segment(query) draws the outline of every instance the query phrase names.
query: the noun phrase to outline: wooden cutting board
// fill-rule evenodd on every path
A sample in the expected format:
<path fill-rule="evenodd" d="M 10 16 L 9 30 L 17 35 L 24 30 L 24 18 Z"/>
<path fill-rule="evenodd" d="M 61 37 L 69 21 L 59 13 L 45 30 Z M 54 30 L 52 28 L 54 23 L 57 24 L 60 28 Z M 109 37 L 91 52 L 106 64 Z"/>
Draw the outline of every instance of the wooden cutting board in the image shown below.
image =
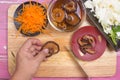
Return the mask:
<path fill-rule="evenodd" d="M 79 66 L 75 63 L 73 59 L 70 55 L 65 49 L 64 46 L 68 46 L 69 48 L 70 44 L 71 37 L 73 33 L 74 32 L 64 33 L 58 32 L 54 30 L 51 26 L 49 26 L 47 27 L 51 30 L 50 34 L 52 35 L 42 34 L 41 34 L 35 37 L 41 40 L 41 42 L 45 43 L 47 41 L 51 41 L 51 40 L 56 42 L 59 43 L 61 51 L 57 54 L 48 59 L 48 61 L 47 62 L 43 62 L 40 66 L 40 67 L 37 72 L 35 76 L 36 77 L 85 77 L 84 73 L 82 71 Z M 102 77 L 113 76 L 115 74 L 116 70 L 116 52 L 107 48 L 103 55 L 98 59 L 93 61 L 88 62 L 79 60 L 80 63 L 82 67 L 83 67 L 90 77 Z M 20 48 L 24 41 L 28 39 L 30 37 L 26 37 L 20 34 L 19 34 L 17 38 L 16 37 L 17 30 L 16 29 L 14 25 L 13 20 L 9 17 L 13 17 L 14 12 L 18 5 L 11 5 L 8 11 L 8 69 L 11 76 L 14 71 L 15 67 L 15 58 L 12 56 L 11 51 L 16 55 L 17 52 L 19 48 Z M 82 26 L 85 26 L 90 24 L 86 21 L 83 22 Z"/>

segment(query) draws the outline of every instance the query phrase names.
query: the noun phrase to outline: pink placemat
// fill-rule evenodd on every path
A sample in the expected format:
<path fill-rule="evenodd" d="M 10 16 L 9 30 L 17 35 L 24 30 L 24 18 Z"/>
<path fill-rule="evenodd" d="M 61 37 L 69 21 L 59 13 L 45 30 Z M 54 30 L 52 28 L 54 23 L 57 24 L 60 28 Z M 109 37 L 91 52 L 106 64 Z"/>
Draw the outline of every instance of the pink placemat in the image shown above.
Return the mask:
<path fill-rule="evenodd" d="M 27 0 L 0 0 L 0 57 L 1 55 L 6 56 L 5 59 L 1 60 L 0 61 L 0 78 L 8 78 L 10 77 L 8 72 L 7 57 L 7 48 L 6 50 L 7 46 L 7 16 L 8 18 L 7 14 L 9 6 L 12 4 L 13 1 L 14 4 L 18 1 L 18 3 L 20 3 L 24 1 L 28 1 Z M 117 59 L 117 68 L 116 73 L 115 75 L 111 77 L 97 78 L 91 78 L 91 80 L 119 80 L 120 78 L 120 52 L 116 53 L 118 54 Z M 32 80 L 43 80 L 41 79 L 46 80 L 88 80 L 84 78 L 35 78 Z M 48 2 L 51 0 L 40 0 L 43 2 Z"/>

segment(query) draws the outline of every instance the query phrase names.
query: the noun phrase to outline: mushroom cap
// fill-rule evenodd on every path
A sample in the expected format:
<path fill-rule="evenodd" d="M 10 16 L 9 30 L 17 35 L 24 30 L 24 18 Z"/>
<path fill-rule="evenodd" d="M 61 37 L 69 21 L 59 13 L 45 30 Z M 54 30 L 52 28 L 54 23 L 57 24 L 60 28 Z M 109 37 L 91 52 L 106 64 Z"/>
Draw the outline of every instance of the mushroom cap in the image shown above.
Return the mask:
<path fill-rule="evenodd" d="M 89 35 L 85 35 L 80 39 L 78 39 L 78 43 L 82 52 L 85 54 L 87 53 L 91 54 L 95 54 L 95 49 L 94 51 L 95 43 L 94 37 L 93 37 Z"/>
<path fill-rule="evenodd" d="M 72 26 L 74 26 L 78 25 L 80 21 L 81 21 L 79 16 L 75 13 L 69 13 L 71 14 L 67 14 L 66 19 L 66 23 Z"/>
<path fill-rule="evenodd" d="M 54 21 L 59 23 L 63 21 L 65 18 L 65 14 L 64 10 L 61 9 L 63 8 L 57 8 L 53 9 L 52 13 L 52 17 Z"/>
<path fill-rule="evenodd" d="M 66 4 L 62 7 L 68 12 L 75 12 L 77 9 L 77 5 L 76 1 L 72 0 L 68 0 L 70 1 L 68 3 L 64 3 Z"/>
<path fill-rule="evenodd" d="M 49 52 L 50 55 L 48 56 L 47 57 L 53 56 L 51 55 L 58 53 L 60 50 L 59 46 L 56 42 L 52 41 L 50 41 L 46 42 L 42 47 L 41 50 L 46 49 L 50 50 L 49 51 Z"/>

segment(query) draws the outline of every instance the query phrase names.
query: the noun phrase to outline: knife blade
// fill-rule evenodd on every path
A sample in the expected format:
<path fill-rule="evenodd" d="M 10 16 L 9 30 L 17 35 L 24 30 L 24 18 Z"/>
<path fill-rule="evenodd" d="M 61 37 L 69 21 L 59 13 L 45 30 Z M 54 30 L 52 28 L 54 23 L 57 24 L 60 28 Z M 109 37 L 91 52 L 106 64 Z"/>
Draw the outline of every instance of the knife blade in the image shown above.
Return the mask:
<path fill-rule="evenodd" d="M 11 52 L 13 59 L 14 64 L 15 63 L 15 59 L 16 57 L 14 53 L 13 52 L 12 50 Z"/>
<path fill-rule="evenodd" d="M 87 80 L 91 80 L 91 79 L 83 67 L 75 56 L 71 50 L 72 49 L 70 49 L 67 47 L 64 48 L 68 51 L 66 52 L 69 52 L 72 57 L 77 64 L 83 72 L 85 75 L 87 79 Z"/>

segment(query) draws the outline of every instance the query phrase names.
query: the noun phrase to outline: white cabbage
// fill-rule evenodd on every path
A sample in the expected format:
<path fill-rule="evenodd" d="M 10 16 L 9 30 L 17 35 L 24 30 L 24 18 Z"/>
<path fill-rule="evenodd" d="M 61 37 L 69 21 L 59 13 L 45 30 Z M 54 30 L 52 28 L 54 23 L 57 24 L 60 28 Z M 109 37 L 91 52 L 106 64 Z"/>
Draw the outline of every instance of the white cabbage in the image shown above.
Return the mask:
<path fill-rule="evenodd" d="M 95 14 L 94 16 L 97 18 L 98 18 L 99 21 L 103 27 L 105 33 L 109 34 L 111 31 L 111 26 L 109 25 L 120 25 L 120 0 L 94 0 L 90 1 L 92 0 L 87 0 L 85 3 L 86 8 L 90 8 L 93 13 L 94 10 Z"/>

